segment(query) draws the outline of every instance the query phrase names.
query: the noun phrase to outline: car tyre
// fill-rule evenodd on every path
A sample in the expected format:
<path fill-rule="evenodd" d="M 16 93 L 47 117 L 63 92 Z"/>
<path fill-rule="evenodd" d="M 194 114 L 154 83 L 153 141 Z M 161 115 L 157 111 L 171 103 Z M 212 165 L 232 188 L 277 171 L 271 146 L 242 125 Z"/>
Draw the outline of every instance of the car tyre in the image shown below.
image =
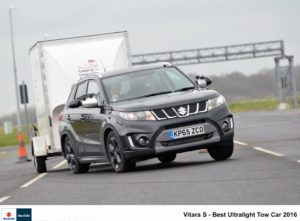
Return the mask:
<path fill-rule="evenodd" d="M 176 159 L 176 155 L 175 153 L 173 154 L 166 154 L 158 156 L 158 160 L 162 163 L 169 163 L 175 160 Z"/>
<path fill-rule="evenodd" d="M 39 173 L 43 173 L 47 172 L 46 159 L 46 157 L 44 156 L 34 156 L 34 163 L 36 167 L 37 172 Z"/>
<path fill-rule="evenodd" d="M 84 164 L 80 163 L 74 151 L 74 147 L 69 137 L 66 137 L 64 141 L 65 157 L 67 161 L 69 167 L 71 171 L 75 174 L 85 173 L 88 172 L 89 168 L 90 168 L 90 164 Z"/>
<path fill-rule="evenodd" d="M 229 141 L 224 141 L 219 144 L 208 148 L 208 152 L 213 159 L 217 161 L 225 160 L 231 157 L 233 153 L 234 145 L 233 139 Z"/>
<path fill-rule="evenodd" d="M 106 144 L 108 157 L 112 165 L 115 172 L 120 173 L 135 169 L 136 163 L 125 158 L 123 150 L 123 146 L 119 137 L 114 131 L 111 131 L 108 135 Z"/>

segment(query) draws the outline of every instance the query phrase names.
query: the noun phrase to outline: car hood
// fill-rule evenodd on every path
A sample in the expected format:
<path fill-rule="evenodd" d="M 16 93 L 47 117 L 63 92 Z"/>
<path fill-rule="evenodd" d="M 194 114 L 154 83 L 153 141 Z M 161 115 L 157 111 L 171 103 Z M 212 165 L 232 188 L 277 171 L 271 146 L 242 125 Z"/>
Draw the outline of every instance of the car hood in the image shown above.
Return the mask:
<path fill-rule="evenodd" d="M 111 104 L 113 109 L 117 111 L 140 111 L 157 109 L 164 108 L 181 105 L 203 101 L 216 97 L 220 94 L 213 90 L 192 90 L 190 91 L 178 92 L 167 94 L 160 95 L 144 98 L 142 98 L 126 101 Z"/>

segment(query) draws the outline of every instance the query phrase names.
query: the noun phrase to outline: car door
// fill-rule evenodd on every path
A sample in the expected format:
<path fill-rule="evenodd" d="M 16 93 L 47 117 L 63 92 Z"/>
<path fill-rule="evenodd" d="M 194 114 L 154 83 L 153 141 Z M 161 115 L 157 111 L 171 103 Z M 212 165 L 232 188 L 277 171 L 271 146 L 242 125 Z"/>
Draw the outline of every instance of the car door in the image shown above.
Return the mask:
<path fill-rule="evenodd" d="M 100 143 L 101 123 L 103 120 L 103 115 L 100 111 L 100 107 L 94 107 L 84 108 L 83 106 L 82 113 L 84 116 L 84 120 L 82 120 L 82 125 L 84 133 L 85 145 L 85 156 L 106 156 L 105 153 L 105 148 L 103 143 Z M 98 101 L 98 105 L 100 103 L 102 99 L 100 93 L 99 87 L 96 81 L 97 80 L 89 80 L 88 82 L 87 95 L 89 97 L 96 97 Z"/>
<path fill-rule="evenodd" d="M 74 143 L 75 141 L 75 146 L 77 150 L 75 150 L 79 155 L 80 156 L 84 156 L 85 146 L 84 131 L 82 127 L 83 114 L 82 113 L 82 106 L 79 104 L 78 106 L 78 101 L 79 101 L 85 96 L 86 96 L 87 85 L 87 81 L 84 81 L 80 83 L 74 88 L 74 94 L 72 90 L 71 96 L 68 101 L 68 107 L 66 112 L 65 110 L 65 118 L 68 122 L 70 126 L 69 131 L 72 136 Z"/>

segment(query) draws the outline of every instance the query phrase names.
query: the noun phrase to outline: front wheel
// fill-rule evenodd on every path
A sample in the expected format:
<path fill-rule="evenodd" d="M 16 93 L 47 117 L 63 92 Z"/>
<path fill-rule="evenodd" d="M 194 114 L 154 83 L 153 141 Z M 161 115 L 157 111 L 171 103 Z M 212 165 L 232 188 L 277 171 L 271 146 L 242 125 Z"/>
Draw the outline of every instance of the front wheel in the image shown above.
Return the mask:
<path fill-rule="evenodd" d="M 213 159 L 217 161 L 219 161 L 227 159 L 232 156 L 233 151 L 234 147 L 234 143 L 233 140 L 229 140 L 231 141 L 227 141 L 221 142 L 221 143 L 214 146 L 208 148 L 208 152 Z"/>
<path fill-rule="evenodd" d="M 162 163 L 169 163 L 175 160 L 176 158 L 176 154 L 172 153 L 173 154 L 166 154 L 158 156 L 158 160 Z"/>
<path fill-rule="evenodd" d="M 130 170 L 134 169 L 136 165 L 136 163 L 126 159 L 124 155 L 123 148 L 122 144 L 117 134 L 114 133 L 116 132 L 111 131 L 108 136 L 107 138 L 107 142 L 106 144 L 108 156 L 111 163 L 113 167 L 116 172 L 121 173 Z"/>
<path fill-rule="evenodd" d="M 84 164 L 80 163 L 74 151 L 74 147 L 69 137 L 66 137 L 64 141 L 65 155 L 69 168 L 74 174 L 84 173 L 88 172 L 89 168 L 90 168 L 90 164 Z"/>

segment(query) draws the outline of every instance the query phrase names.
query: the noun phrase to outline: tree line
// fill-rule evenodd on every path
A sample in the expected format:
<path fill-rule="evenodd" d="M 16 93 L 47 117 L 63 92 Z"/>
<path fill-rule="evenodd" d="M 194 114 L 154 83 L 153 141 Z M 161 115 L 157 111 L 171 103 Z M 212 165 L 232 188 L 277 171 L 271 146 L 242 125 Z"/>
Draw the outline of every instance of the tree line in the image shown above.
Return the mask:
<path fill-rule="evenodd" d="M 234 101 L 240 101 L 258 99 L 273 98 L 278 96 L 277 91 L 277 82 L 275 73 L 275 69 L 263 69 L 257 73 L 250 75 L 246 75 L 240 72 L 234 72 L 226 74 L 219 76 L 208 76 L 213 80 L 213 84 L 209 87 L 218 91 L 224 95 L 229 102 Z M 294 66 L 294 71 L 296 79 L 296 86 L 298 95 L 300 95 L 300 65 Z"/>

